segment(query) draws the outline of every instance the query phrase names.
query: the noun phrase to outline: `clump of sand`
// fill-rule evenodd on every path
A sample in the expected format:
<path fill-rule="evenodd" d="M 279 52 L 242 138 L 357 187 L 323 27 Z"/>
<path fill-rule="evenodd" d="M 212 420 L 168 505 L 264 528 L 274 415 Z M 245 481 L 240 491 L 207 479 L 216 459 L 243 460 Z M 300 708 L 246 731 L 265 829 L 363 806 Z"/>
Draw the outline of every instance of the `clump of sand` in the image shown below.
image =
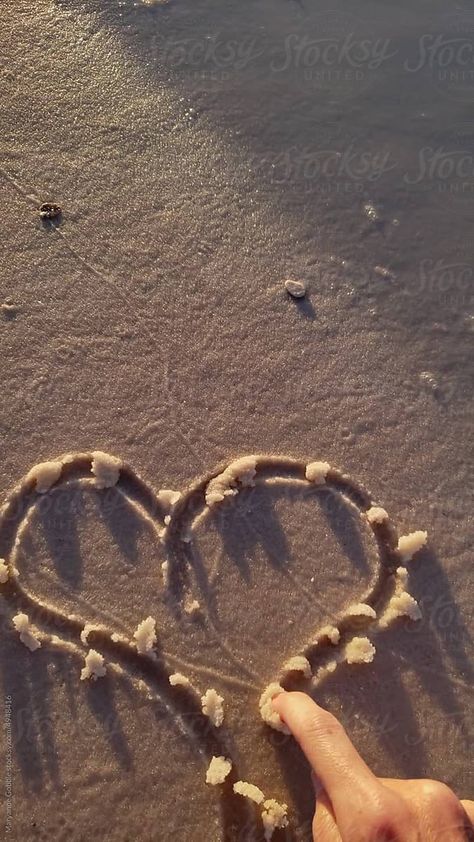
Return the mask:
<path fill-rule="evenodd" d="M 405 590 L 408 583 L 408 570 L 404 567 L 398 567 L 397 572 L 395 591 L 379 621 L 379 628 L 385 629 L 398 618 L 405 616 L 415 622 L 420 620 L 422 616 L 421 610 L 415 598 Z"/>
<path fill-rule="evenodd" d="M 288 819 L 287 814 L 288 808 L 286 804 L 281 804 L 273 799 L 269 799 L 264 802 L 264 809 L 262 813 L 262 817 L 264 829 L 265 840 L 269 841 L 272 837 L 276 829 L 284 828 L 288 826 Z"/>
<path fill-rule="evenodd" d="M 256 472 L 256 456 L 245 456 L 230 463 L 223 472 L 211 480 L 208 484 L 206 489 L 205 498 L 207 506 L 211 507 L 224 500 L 226 496 L 232 495 L 236 493 L 236 485 L 245 486 L 253 486 Z"/>
<path fill-rule="evenodd" d="M 116 485 L 118 481 L 122 464 L 121 460 L 116 457 L 100 451 L 94 451 L 92 454 L 92 460 L 91 469 L 96 478 L 96 486 L 101 489 L 112 487 Z"/>
<path fill-rule="evenodd" d="M 57 481 L 60 477 L 63 465 L 62 461 L 47 461 L 36 465 L 27 473 L 27 479 L 33 482 L 38 493 L 43 494 L 47 492 Z"/>
<path fill-rule="evenodd" d="M 294 656 L 285 663 L 283 667 L 283 672 L 301 672 L 306 678 L 310 678 L 312 674 L 311 666 L 308 660 L 303 656 Z"/>
<path fill-rule="evenodd" d="M 157 493 L 158 500 L 167 514 L 170 514 L 182 495 L 181 492 L 176 491 L 169 489 L 162 489 Z"/>
<path fill-rule="evenodd" d="M 7 582 L 9 577 L 9 569 L 4 559 L 0 559 L 0 583 L 3 584 Z"/>
<path fill-rule="evenodd" d="M 279 731 L 286 734 L 290 734 L 290 731 L 277 712 L 273 709 L 272 700 L 285 690 L 278 682 L 273 682 L 267 686 L 261 695 L 259 702 L 260 715 L 265 723 L 275 730 Z"/>
<path fill-rule="evenodd" d="M 397 584 L 401 587 L 406 588 L 408 581 L 408 570 L 405 566 L 401 566 L 397 568 L 396 572 Z"/>
<path fill-rule="evenodd" d="M 331 660 L 319 668 L 316 675 L 316 684 L 323 680 L 327 675 L 334 673 L 338 665 L 338 660 Z"/>
<path fill-rule="evenodd" d="M 19 633 L 20 641 L 32 652 L 41 647 L 41 642 L 35 635 L 27 615 L 23 613 L 19 613 L 11 619 L 15 628 Z"/>
<path fill-rule="evenodd" d="M 375 619 L 377 615 L 375 611 L 372 607 L 365 603 L 359 603 L 351 605 L 347 610 L 346 613 L 347 616 L 366 616 Z"/>
<path fill-rule="evenodd" d="M 426 544 L 428 536 L 426 531 L 418 530 L 405 536 L 401 536 L 398 542 L 397 549 L 403 562 L 409 561 L 413 558 L 414 554 L 420 550 Z"/>
<path fill-rule="evenodd" d="M 265 840 L 270 840 L 275 830 L 286 827 L 288 824 L 287 812 L 288 808 L 286 804 L 279 804 L 275 799 L 269 799 L 265 800 L 265 796 L 261 789 L 255 785 L 244 781 L 237 781 L 233 786 L 234 792 L 247 798 L 259 805 L 263 804 L 262 817 Z"/>
<path fill-rule="evenodd" d="M 224 699 L 219 695 L 215 689 L 211 688 L 201 697 L 202 711 L 210 720 L 215 727 L 218 728 L 222 725 L 224 718 Z"/>
<path fill-rule="evenodd" d="M 248 798 L 257 804 L 262 804 L 265 798 L 264 793 L 256 786 L 250 783 L 243 781 L 238 781 L 233 785 L 233 789 L 235 793 L 243 796 Z"/>
<path fill-rule="evenodd" d="M 319 485 L 324 484 L 328 473 L 330 469 L 329 463 L 322 461 L 314 461 L 306 465 L 305 473 L 306 479 L 314 484 Z"/>
<path fill-rule="evenodd" d="M 184 610 L 187 615 L 191 618 L 196 618 L 201 612 L 201 607 L 199 601 L 188 596 L 185 601 L 184 606 Z"/>
<path fill-rule="evenodd" d="M 88 641 L 88 636 L 90 632 L 94 630 L 94 626 L 87 622 L 86 622 L 82 631 L 80 635 L 81 642 L 85 645 L 87 645 Z"/>
<path fill-rule="evenodd" d="M 106 668 L 104 662 L 104 658 L 100 653 L 91 648 L 85 658 L 85 666 L 81 671 L 80 680 L 86 680 L 90 679 L 95 681 L 100 677 L 106 676 Z"/>
<path fill-rule="evenodd" d="M 139 624 L 133 636 L 137 650 L 141 654 L 146 654 L 150 652 L 157 640 L 156 629 L 156 621 L 150 616 Z"/>
<path fill-rule="evenodd" d="M 211 761 L 206 774 L 206 783 L 212 785 L 219 785 L 223 783 L 229 774 L 232 768 L 232 762 L 223 756 L 214 756 Z"/>
<path fill-rule="evenodd" d="M 338 628 L 331 625 L 327 625 L 321 629 L 318 637 L 319 641 L 327 637 L 333 645 L 338 645 L 340 638 L 340 632 Z"/>
<path fill-rule="evenodd" d="M 181 686 L 186 687 L 190 686 L 190 680 L 184 675 L 180 673 L 174 673 L 169 676 L 169 682 L 171 686 Z"/>
<path fill-rule="evenodd" d="M 376 651 L 375 647 L 367 637 L 353 637 L 348 643 L 345 648 L 345 659 L 349 665 L 350 664 L 370 663 L 373 661 Z"/>
<path fill-rule="evenodd" d="M 377 506 L 371 506 L 366 513 L 366 517 L 370 524 L 381 524 L 389 520 L 389 516 L 386 510 L 381 507 Z"/>
<path fill-rule="evenodd" d="M 403 592 L 394 595 L 391 599 L 388 606 L 381 619 L 379 624 L 380 628 L 386 628 L 396 619 L 400 617 L 405 616 L 415 622 L 420 620 L 422 616 L 420 608 L 414 597 L 404 590 Z"/>

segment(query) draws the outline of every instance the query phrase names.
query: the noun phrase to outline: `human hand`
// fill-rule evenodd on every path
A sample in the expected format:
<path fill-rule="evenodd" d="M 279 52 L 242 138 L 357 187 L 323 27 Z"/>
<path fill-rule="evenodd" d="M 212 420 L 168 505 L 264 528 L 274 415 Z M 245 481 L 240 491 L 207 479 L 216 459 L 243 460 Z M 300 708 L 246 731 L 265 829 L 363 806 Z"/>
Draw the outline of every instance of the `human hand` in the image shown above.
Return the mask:
<path fill-rule="evenodd" d="M 473 839 L 474 801 L 460 801 L 447 785 L 433 780 L 402 780 L 377 778 L 359 755 L 339 721 L 330 713 L 320 707 L 306 694 L 297 692 L 284 692 L 273 700 L 274 708 L 289 728 L 302 749 L 322 790 L 318 794 L 313 826 L 313 838 L 319 842 L 466 842 Z"/>

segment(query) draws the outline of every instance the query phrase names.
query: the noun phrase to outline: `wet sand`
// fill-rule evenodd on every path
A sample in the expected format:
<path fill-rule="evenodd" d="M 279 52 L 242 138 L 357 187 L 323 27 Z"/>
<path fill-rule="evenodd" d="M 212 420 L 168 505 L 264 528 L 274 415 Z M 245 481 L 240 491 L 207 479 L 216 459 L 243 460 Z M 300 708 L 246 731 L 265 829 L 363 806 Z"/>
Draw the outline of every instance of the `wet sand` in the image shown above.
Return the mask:
<path fill-rule="evenodd" d="M 2 501 L 34 464 L 69 453 L 102 449 L 125 460 L 149 488 L 185 490 L 220 464 L 251 452 L 327 461 L 367 487 L 401 534 L 426 528 L 430 542 L 410 564 L 410 588 L 424 615 L 418 624 L 402 620 L 377 637 L 374 663 L 341 666 L 315 690 L 316 698 L 340 716 L 365 758 L 380 775 L 437 777 L 447 782 L 463 797 L 472 797 L 472 579 L 470 575 L 472 534 L 472 309 L 473 133 L 470 112 L 474 91 L 453 60 L 449 77 L 420 56 L 420 38 L 442 33 L 471 38 L 470 16 L 446 3 L 398 3 L 397 10 L 364 0 L 351 7 L 291 2 L 207 3 L 199 9 L 188 0 L 148 7 L 113 0 L 8 2 L 0 28 L 3 60 L 0 177 L 4 202 L 1 293 L 2 401 L 0 406 Z M 289 805 L 290 827 L 274 839 L 310 840 L 311 788 L 306 768 L 291 740 L 264 727 L 258 713 L 258 696 L 290 656 L 301 652 L 320 628 L 366 592 L 380 563 L 374 538 L 351 506 L 284 485 L 245 490 L 197 528 L 189 562 L 201 615 L 181 616 L 166 594 L 161 565 L 170 551 L 123 490 L 73 484 L 54 487 L 36 504 L 18 547 L 19 580 L 33 597 L 78 622 L 98 623 L 128 640 L 144 617 L 156 617 L 160 669 L 183 672 L 201 692 L 213 686 L 226 698 L 224 731 L 210 731 L 186 694 L 166 688 L 163 674 L 120 651 L 107 650 L 124 668 L 93 683 L 79 681 L 84 655 L 50 642 L 31 654 L 19 641 L 7 592 L 2 601 L 1 671 L 7 729 L 2 733 L 0 769 L 12 768 L 11 821 L 4 800 L 1 820 L 15 839 L 193 840 L 258 840 L 259 822 L 245 802 L 204 784 L 210 749 L 224 741 L 240 775 Z M 70 642 L 72 631 L 39 611 L 37 627 Z M 48 200 L 63 207 L 61 220 L 41 220 L 37 208 Z M 305 282 L 307 297 L 294 301 L 284 290 L 287 278 Z M 322 57 L 313 41 L 326 38 L 338 48 Z"/>

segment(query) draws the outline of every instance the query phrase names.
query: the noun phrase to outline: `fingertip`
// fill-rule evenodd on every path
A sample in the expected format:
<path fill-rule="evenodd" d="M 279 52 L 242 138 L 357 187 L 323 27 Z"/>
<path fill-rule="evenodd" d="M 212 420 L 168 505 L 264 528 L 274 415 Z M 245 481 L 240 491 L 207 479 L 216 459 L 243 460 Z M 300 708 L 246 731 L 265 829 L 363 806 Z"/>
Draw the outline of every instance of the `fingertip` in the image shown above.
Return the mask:
<path fill-rule="evenodd" d="M 293 692 L 283 691 L 273 698 L 272 701 L 273 708 L 280 716 L 284 721 L 288 715 L 291 718 L 292 713 L 298 705 L 298 700 L 296 697 L 305 695 L 298 692 Z"/>
<path fill-rule="evenodd" d="M 288 692 L 283 690 L 283 692 L 274 697 L 272 701 L 273 706 L 277 713 L 281 715 L 285 712 L 292 713 L 296 713 L 303 710 L 307 710 L 308 704 L 312 706 L 317 710 L 323 710 L 308 694 L 297 691 Z"/>
<path fill-rule="evenodd" d="M 284 691 L 272 699 L 273 708 L 297 739 L 299 739 L 301 729 L 305 730 L 304 725 L 308 720 L 322 714 L 323 711 L 309 695 L 303 692 L 295 691 L 290 692 Z"/>
<path fill-rule="evenodd" d="M 339 720 L 331 713 L 317 704 L 309 694 L 298 692 L 284 692 L 273 699 L 273 707 L 298 742 L 311 767 L 334 806 L 336 814 L 347 815 L 349 791 L 355 804 L 366 798 L 371 792 L 375 793 L 374 797 L 379 797 L 382 786 L 357 752 Z"/>
<path fill-rule="evenodd" d="M 272 698 L 271 702 L 274 710 L 278 713 L 280 712 L 280 708 L 282 701 L 286 695 L 290 695 L 286 691 L 282 690 L 282 691 Z M 285 704 L 283 700 L 283 705 Z"/>

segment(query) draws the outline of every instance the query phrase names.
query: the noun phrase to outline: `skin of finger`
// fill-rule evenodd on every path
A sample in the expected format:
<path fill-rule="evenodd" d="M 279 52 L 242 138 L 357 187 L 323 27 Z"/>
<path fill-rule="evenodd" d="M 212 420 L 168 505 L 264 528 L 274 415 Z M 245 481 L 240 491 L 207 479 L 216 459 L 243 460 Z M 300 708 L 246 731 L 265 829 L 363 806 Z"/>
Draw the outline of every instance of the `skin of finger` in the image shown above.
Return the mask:
<path fill-rule="evenodd" d="M 461 802 L 449 788 L 438 782 L 422 779 L 407 780 L 387 779 L 381 779 L 382 783 L 388 788 L 402 796 L 415 814 L 419 832 L 424 842 L 467 842 L 473 839 L 472 815 L 474 814 L 474 802 Z"/>
<path fill-rule="evenodd" d="M 326 793 L 323 790 L 318 797 L 313 825 L 313 836 L 314 842 L 345 842 L 346 837 L 342 837 L 337 826 L 336 820 L 331 803 Z M 385 837 L 384 842 L 408 842 L 415 839 L 419 842 L 420 837 L 415 826 L 400 828 L 400 833 L 395 836 Z M 349 835 L 346 842 L 350 842 L 351 838 Z"/>
<path fill-rule="evenodd" d="M 320 779 L 332 802 L 335 806 L 335 796 L 342 783 L 348 783 L 357 786 L 371 784 L 378 786 L 377 779 L 359 755 L 340 723 L 329 713 L 317 705 L 307 694 L 297 692 L 279 694 L 273 701 L 273 706 L 288 726 L 305 754 L 316 776 Z"/>
<path fill-rule="evenodd" d="M 463 807 L 472 825 L 474 826 L 474 801 L 468 800 L 461 800 L 461 804 Z"/>
<path fill-rule="evenodd" d="M 339 832 L 330 800 L 324 792 L 320 792 L 317 799 L 316 807 L 313 824 L 313 836 L 314 842 L 342 842 L 342 838 Z"/>
<path fill-rule="evenodd" d="M 332 805 L 337 825 L 343 842 L 369 842 L 369 835 L 382 840 L 398 838 L 408 842 L 415 838 L 410 816 L 402 798 L 382 785 L 359 755 L 340 723 L 330 714 L 321 708 L 305 693 L 283 693 L 273 700 L 274 708 L 289 727 L 304 752 L 314 771 L 320 779 Z"/>

